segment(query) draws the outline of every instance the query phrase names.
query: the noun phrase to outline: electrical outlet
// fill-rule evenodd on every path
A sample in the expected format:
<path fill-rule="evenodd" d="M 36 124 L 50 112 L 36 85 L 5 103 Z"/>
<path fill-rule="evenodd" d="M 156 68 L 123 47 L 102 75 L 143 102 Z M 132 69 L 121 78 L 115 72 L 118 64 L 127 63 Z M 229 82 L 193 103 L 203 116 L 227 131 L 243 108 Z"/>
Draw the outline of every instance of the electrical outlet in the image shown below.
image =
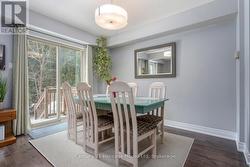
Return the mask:
<path fill-rule="evenodd" d="M 237 51 L 235 53 L 235 59 L 239 59 L 240 57 L 240 53 L 241 52 Z"/>

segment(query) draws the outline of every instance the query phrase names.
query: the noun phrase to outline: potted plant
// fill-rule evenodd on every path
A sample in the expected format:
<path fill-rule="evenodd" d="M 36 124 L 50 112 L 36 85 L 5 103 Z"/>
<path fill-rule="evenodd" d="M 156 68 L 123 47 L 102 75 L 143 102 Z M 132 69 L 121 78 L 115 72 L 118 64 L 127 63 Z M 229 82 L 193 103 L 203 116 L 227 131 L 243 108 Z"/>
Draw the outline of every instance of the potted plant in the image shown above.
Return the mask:
<path fill-rule="evenodd" d="M 111 58 L 108 51 L 107 46 L 107 42 L 106 38 L 101 36 L 102 37 L 97 38 L 96 42 L 97 44 L 97 46 L 95 48 L 95 55 L 93 58 L 93 67 L 96 74 L 97 74 L 98 78 L 104 81 L 105 81 L 109 86 L 111 82 L 116 80 L 116 77 L 112 77 L 111 73 L 112 63 Z"/>
<path fill-rule="evenodd" d="M 7 91 L 7 81 L 5 77 L 4 78 L 1 72 L 0 77 L 0 109 L 3 109 L 3 105 L 4 101 Z"/>

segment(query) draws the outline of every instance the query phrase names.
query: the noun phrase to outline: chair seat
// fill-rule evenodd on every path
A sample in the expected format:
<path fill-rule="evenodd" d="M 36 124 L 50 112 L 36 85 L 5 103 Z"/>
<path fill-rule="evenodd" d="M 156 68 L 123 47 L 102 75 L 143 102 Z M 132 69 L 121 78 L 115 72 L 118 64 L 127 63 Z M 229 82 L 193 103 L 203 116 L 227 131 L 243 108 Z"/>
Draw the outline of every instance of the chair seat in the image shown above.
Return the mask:
<path fill-rule="evenodd" d="M 138 136 L 140 136 L 148 132 L 157 128 L 157 124 L 152 123 L 152 124 L 142 121 L 137 121 Z"/>
<path fill-rule="evenodd" d="M 105 115 L 101 115 L 99 116 L 98 117 L 98 127 L 106 126 L 111 125 L 113 125 L 113 118 L 109 116 Z"/>
<path fill-rule="evenodd" d="M 157 124 L 155 123 L 151 123 L 153 124 L 145 122 L 141 121 L 140 122 L 137 118 L 137 128 L 138 136 L 140 136 L 148 132 L 157 128 Z M 130 119 L 130 128 L 131 128 L 130 132 L 131 134 L 133 133 L 132 126 L 132 122 Z M 126 125 L 124 122 L 124 129 L 126 132 Z"/>
<path fill-rule="evenodd" d="M 157 116 L 153 115 L 140 115 L 142 116 L 139 116 L 138 115 L 137 120 L 140 121 L 146 122 L 152 124 L 157 124 L 161 122 L 163 120 L 162 117 Z"/>

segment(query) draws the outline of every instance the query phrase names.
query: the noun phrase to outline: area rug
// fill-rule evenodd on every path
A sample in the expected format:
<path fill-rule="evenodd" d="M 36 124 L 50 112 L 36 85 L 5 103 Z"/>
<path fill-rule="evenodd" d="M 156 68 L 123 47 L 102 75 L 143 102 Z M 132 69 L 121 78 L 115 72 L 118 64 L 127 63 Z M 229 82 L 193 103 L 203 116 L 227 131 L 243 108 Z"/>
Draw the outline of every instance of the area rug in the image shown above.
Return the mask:
<path fill-rule="evenodd" d="M 96 159 L 91 152 L 93 152 L 91 149 L 87 150 L 88 154 L 84 151 L 79 140 L 79 144 L 75 144 L 75 142 L 67 139 L 67 135 L 66 130 L 55 134 L 44 137 L 38 139 L 30 140 L 30 142 L 54 167 L 84 167 L 82 166 L 91 167 L 115 167 L 114 152 L 114 143 L 112 142 L 100 146 L 100 159 Z M 164 144 L 161 144 L 158 136 L 157 143 L 157 159 L 152 159 L 146 155 L 139 160 L 139 167 L 161 167 L 165 166 L 170 167 L 183 167 L 193 143 L 194 139 L 182 136 L 169 133 L 166 133 L 164 137 Z M 121 162 L 120 165 L 122 167 L 131 165 Z M 146 139 L 145 143 L 140 143 L 139 147 L 143 147 L 147 141 Z"/>

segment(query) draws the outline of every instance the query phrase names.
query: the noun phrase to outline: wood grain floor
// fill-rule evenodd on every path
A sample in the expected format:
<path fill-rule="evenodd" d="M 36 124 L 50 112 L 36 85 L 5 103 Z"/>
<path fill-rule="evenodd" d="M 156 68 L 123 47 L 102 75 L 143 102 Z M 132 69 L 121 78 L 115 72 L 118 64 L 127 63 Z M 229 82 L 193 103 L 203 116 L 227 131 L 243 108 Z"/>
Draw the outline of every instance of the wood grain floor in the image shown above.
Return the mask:
<path fill-rule="evenodd" d="M 248 167 L 246 163 L 245 162 L 244 155 L 241 153 L 237 151 L 237 149 L 235 141 L 228 140 L 211 136 L 191 132 L 172 128 L 167 128 L 168 132 L 194 138 L 195 139 L 185 165 L 185 167 Z"/>
<path fill-rule="evenodd" d="M 219 138 L 201 134 L 186 131 L 172 128 L 167 128 L 167 131 L 172 133 L 194 138 L 195 140 L 188 157 L 184 167 L 247 167 L 242 153 L 237 152 L 236 146 L 234 141 Z M 17 138 L 17 143 L 0 149 L 0 167 L 50 167 L 52 166 L 33 146 L 29 144 L 28 140 L 28 136 L 21 136 Z"/>

